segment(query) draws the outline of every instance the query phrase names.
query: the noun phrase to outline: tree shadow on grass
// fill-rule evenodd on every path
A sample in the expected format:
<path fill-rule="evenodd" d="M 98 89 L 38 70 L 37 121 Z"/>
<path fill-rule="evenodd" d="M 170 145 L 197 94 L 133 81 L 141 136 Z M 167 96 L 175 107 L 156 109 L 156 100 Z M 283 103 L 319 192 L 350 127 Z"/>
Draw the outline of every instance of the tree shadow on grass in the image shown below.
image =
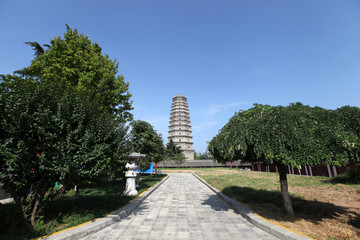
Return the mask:
<path fill-rule="evenodd" d="M 108 186 L 101 186 L 97 185 L 93 186 L 86 186 L 86 188 L 80 190 L 80 194 L 53 201 L 50 203 L 44 211 L 44 219 L 48 221 L 52 219 L 58 219 L 67 214 L 78 215 L 85 215 L 89 214 L 96 218 L 102 217 L 109 213 L 126 205 L 136 197 L 123 196 L 122 194 L 125 189 L 125 185 L 122 181 L 119 185 L 116 184 Z M 139 193 L 149 188 L 166 175 L 160 175 L 156 176 L 148 176 L 141 181 L 140 182 L 140 187 L 137 189 Z"/>
<path fill-rule="evenodd" d="M 119 192 L 117 195 L 115 191 L 106 191 L 107 193 L 99 195 L 80 195 L 69 198 L 62 199 L 51 202 L 44 210 L 44 220 L 48 220 L 57 219 L 58 221 L 68 214 L 81 216 L 82 215 L 92 215 L 96 218 L 102 217 L 111 211 L 126 204 L 130 202 L 134 198 L 123 196 Z"/>
<path fill-rule="evenodd" d="M 346 175 L 344 174 L 333 177 L 326 180 L 323 180 L 324 183 L 330 183 L 335 185 L 338 184 L 351 185 L 355 185 L 359 184 L 360 178 L 350 178 Z"/>
<path fill-rule="evenodd" d="M 7 235 L 15 233 L 16 235 L 7 236 L 8 239 L 27 239 L 45 235 L 54 230 L 58 231 L 65 228 L 83 223 L 94 219 L 103 217 L 111 212 L 120 208 L 131 202 L 135 197 L 121 196 L 125 188 L 125 181 L 118 181 L 120 182 L 90 184 L 79 186 L 78 194 L 73 190 L 69 191 L 63 198 L 52 201 L 45 207 L 41 219 L 43 222 L 39 228 L 33 230 L 31 233 L 24 235 L 18 234 L 20 229 L 16 229 L 8 234 L 6 232 L 9 224 L 2 225 L 0 220 L 0 226 L 2 231 L 0 231 L 0 239 L 3 239 Z M 140 186 L 137 190 L 141 193 L 165 176 L 166 175 L 158 175 L 160 176 L 146 177 L 140 182 Z M 21 213 L 15 204 L 6 204 L 4 206 L 11 216 L 11 221 L 15 222 L 21 215 Z M 0 218 L 4 218 L 5 216 L 0 210 Z"/>
<path fill-rule="evenodd" d="M 303 219 L 316 223 L 318 223 L 324 219 L 329 219 L 336 218 L 343 214 L 349 216 L 348 224 L 360 229 L 360 215 L 356 212 L 352 211 L 345 207 L 335 205 L 330 203 L 306 200 L 295 196 L 291 196 L 292 201 L 295 214 L 295 216 L 291 216 L 286 213 L 283 206 L 283 201 L 281 192 L 277 191 L 259 190 L 246 187 L 231 186 L 223 190 L 222 193 L 239 202 L 245 204 L 255 212 L 268 219 L 273 219 L 279 221 L 293 221 Z M 228 206 L 222 206 L 216 205 L 214 197 L 210 196 L 209 199 L 204 201 L 204 204 L 208 204 L 216 211 L 228 210 Z"/>

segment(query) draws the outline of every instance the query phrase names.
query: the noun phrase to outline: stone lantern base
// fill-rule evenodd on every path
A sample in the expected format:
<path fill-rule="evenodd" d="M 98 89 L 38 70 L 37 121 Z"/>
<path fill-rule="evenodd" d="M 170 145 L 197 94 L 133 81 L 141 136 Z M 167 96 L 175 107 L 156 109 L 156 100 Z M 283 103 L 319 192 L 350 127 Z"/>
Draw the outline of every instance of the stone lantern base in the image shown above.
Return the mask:
<path fill-rule="evenodd" d="M 128 168 L 129 170 L 125 172 L 125 177 L 127 178 L 125 192 L 124 190 L 123 195 L 128 196 L 135 196 L 139 193 L 138 192 L 136 189 L 136 180 L 137 174 L 134 170 L 138 167 L 133 163 L 131 164 L 127 163 L 126 166 L 127 170 Z"/>

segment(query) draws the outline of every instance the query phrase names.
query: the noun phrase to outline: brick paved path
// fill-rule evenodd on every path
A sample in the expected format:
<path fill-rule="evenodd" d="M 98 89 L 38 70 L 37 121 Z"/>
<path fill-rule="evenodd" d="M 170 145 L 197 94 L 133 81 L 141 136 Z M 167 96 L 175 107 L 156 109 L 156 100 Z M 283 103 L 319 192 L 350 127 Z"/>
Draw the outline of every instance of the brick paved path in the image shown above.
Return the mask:
<path fill-rule="evenodd" d="M 257 228 L 232 209 L 212 191 L 191 174 L 170 174 L 170 178 L 166 181 L 146 199 L 127 218 L 83 239 L 190 239 L 276 239 L 275 237 Z"/>

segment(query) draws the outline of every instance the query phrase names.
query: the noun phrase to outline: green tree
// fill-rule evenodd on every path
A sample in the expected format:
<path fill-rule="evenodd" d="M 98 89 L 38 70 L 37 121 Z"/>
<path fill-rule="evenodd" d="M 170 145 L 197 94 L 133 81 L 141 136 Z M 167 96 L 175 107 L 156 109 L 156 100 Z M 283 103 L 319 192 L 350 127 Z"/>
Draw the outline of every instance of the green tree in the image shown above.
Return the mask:
<path fill-rule="evenodd" d="M 337 116 L 337 121 L 339 121 L 343 126 L 346 131 L 352 133 L 359 139 L 360 139 L 360 108 L 356 107 L 347 106 L 343 106 L 335 111 L 335 112 Z M 355 182 L 360 182 L 360 151 L 349 151 L 348 153 L 348 157 L 350 158 L 352 163 L 354 163 L 358 165 L 357 172 L 355 172 Z M 360 149 L 359 145 L 360 143 L 359 141 L 351 141 L 357 146 L 352 146 L 356 149 Z M 350 144 L 350 142 L 345 142 L 347 143 L 343 143 L 346 145 Z"/>
<path fill-rule="evenodd" d="M 131 95 L 128 90 L 129 88 L 129 83 L 124 81 L 123 75 L 117 75 L 118 71 L 118 62 L 115 60 L 111 60 L 107 54 L 103 55 L 101 47 L 96 43 L 92 43 L 88 36 L 81 34 L 67 26 L 67 30 L 63 38 L 56 37 L 50 41 L 50 44 L 46 44 L 47 49 L 45 50 L 36 42 L 27 42 L 28 45 L 32 46 L 35 53 L 35 57 L 30 66 L 16 73 L 26 77 L 32 77 L 51 84 L 56 84 L 59 91 L 64 91 L 65 89 L 72 88 L 85 93 L 92 98 L 92 101 L 97 101 L 102 108 L 119 120 L 124 122 L 132 118 L 130 111 L 132 108 L 130 99 Z"/>
<path fill-rule="evenodd" d="M 150 161 L 156 163 L 156 174 L 157 172 L 157 163 L 163 160 L 164 154 L 164 146 L 163 141 L 161 135 L 156 132 L 151 124 L 145 121 L 138 120 L 131 123 L 131 128 L 130 139 L 133 147 L 133 151 L 141 153 L 147 156 L 145 160 L 143 160 L 140 166 L 141 170 L 145 170 L 149 168 Z"/>
<path fill-rule="evenodd" d="M 166 147 L 165 151 L 166 155 L 171 157 L 177 154 L 181 154 L 182 152 L 181 148 L 174 143 L 172 139 L 170 139 L 166 145 Z"/>
<path fill-rule="evenodd" d="M 246 162 L 256 162 L 260 161 L 266 164 L 274 163 L 278 166 L 281 190 L 283 197 L 285 209 L 288 213 L 293 214 L 292 204 L 288 192 L 286 169 L 287 165 L 299 168 L 302 165 L 312 165 L 323 164 L 342 165 L 349 162 L 348 154 L 358 151 L 356 144 L 359 140 L 354 134 L 347 132 L 337 120 L 333 111 L 328 110 L 317 107 L 313 108 L 297 103 L 284 107 L 280 106 L 274 107 L 256 104 L 253 108 L 235 114 L 221 130 L 217 136 L 215 136 L 209 144 L 209 149 L 212 155 L 220 161 L 225 162 L 240 159 Z"/>
<path fill-rule="evenodd" d="M 210 159 L 213 157 L 209 155 L 207 150 L 203 153 L 199 153 L 201 152 L 197 153 L 195 151 L 194 155 L 194 159 L 197 160 L 205 160 Z"/>
<path fill-rule="evenodd" d="M 52 88 L 47 84 L 29 78 L 25 79 L 15 76 L 0 76 L 0 106 L 1 110 L 0 117 L 1 121 L 0 126 L 0 181 L 4 183 L 5 190 L 10 193 L 23 213 L 23 224 L 27 226 L 34 225 L 37 216 L 48 202 L 62 194 L 67 189 L 86 180 L 94 180 L 105 177 L 113 177 L 124 164 L 126 149 L 119 146 L 124 146 L 125 129 L 118 127 L 117 123 L 106 114 L 102 114 L 97 106 L 92 103 L 90 97 L 73 91 L 67 92 L 63 95 L 59 95 L 57 89 Z M 56 182 L 62 183 L 62 187 L 58 190 L 54 188 Z"/>
<path fill-rule="evenodd" d="M 84 181 L 114 178 L 122 169 L 129 151 L 126 137 L 127 131 L 124 124 L 132 115 L 128 112 L 132 109 L 128 87 L 122 76 L 117 76 L 117 63 L 101 53 L 101 49 L 97 43 L 92 44 L 88 37 L 77 33 L 68 27 L 63 40 L 59 37 L 52 40 L 50 45 L 45 45 L 46 50 L 34 42 L 27 42 L 35 50 L 35 57 L 30 66 L 22 70 L 15 72 L 19 75 L 0 75 L 0 181 L 4 183 L 5 190 L 9 192 L 23 212 L 23 225 L 29 227 L 34 224 L 37 216 L 48 202 L 62 194 L 66 189 Z M 58 190 L 54 188 L 56 182 L 61 183 L 63 187 Z"/>
<path fill-rule="evenodd" d="M 346 106 L 341 107 L 335 110 L 335 113 L 337 117 L 336 119 L 344 128 L 346 132 L 352 133 L 358 137 L 359 139 L 360 137 L 360 108 L 356 107 Z M 360 153 L 356 152 L 355 154 L 351 155 L 350 156 L 353 163 L 359 164 L 360 162 Z M 356 145 L 360 144 L 358 141 Z"/>
<path fill-rule="evenodd" d="M 165 158 L 166 162 L 170 162 L 172 161 L 179 165 L 179 166 L 186 161 L 185 155 L 184 155 L 182 150 L 181 150 L 180 146 L 176 145 L 171 138 L 170 138 L 167 144 L 166 145 L 165 154 Z"/>
<path fill-rule="evenodd" d="M 172 159 L 176 164 L 180 166 L 182 164 L 186 161 L 186 159 L 183 153 L 179 153 L 181 154 L 177 154 L 173 155 Z"/>

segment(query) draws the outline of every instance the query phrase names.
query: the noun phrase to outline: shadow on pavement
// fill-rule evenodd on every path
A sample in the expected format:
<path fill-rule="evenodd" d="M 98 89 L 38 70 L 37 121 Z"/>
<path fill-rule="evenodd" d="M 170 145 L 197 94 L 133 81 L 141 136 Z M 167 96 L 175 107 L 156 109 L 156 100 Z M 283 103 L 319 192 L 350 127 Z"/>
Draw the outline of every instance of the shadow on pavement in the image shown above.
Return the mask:
<path fill-rule="evenodd" d="M 208 199 L 204 200 L 202 203 L 202 205 L 209 205 L 213 210 L 218 211 L 224 211 L 233 210 L 233 208 L 232 208 L 220 198 L 216 195 L 210 195 Z"/>
<path fill-rule="evenodd" d="M 130 219 L 134 216 L 143 215 L 148 215 L 149 213 L 149 211 L 148 211 L 150 208 L 148 203 L 144 202 L 140 203 L 129 215 L 122 219 Z"/>

